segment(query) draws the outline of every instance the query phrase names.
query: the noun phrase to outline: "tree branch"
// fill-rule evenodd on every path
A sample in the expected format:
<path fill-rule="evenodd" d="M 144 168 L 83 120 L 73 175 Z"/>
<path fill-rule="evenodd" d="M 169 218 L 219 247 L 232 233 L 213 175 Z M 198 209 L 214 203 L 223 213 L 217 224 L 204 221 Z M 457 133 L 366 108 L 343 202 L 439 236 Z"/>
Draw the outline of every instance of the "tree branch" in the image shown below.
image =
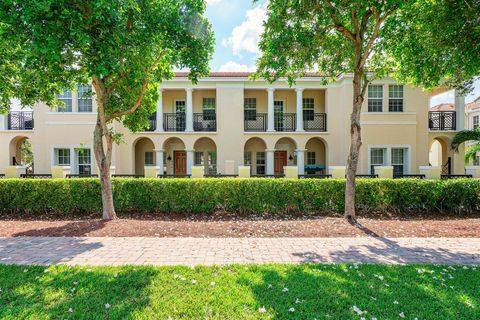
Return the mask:
<path fill-rule="evenodd" d="M 385 20 L 390 14 L 390 12 L 385 13 L 384 17 L 380 17 L 376 9 L 374 7 L 373 9 L 373 14 L 375 18 L 375 24 L 374 28 L 373 33 L 367 44 L 365 48 L 364 54 L 360 62 L 360 63 L 362 67 L 365 65 L 366 61 L 371 53 L 372 47 L 375 41 L 378 37 L 379 31 L 381 26 Z"/>
<path fill-rule="evenodd" d="M 335 6 L 332 3 L 328 2 L 327 3 L 331 10 L 330 15 L 334 23 L 334 25 L 337 30 L 338 31 L 343 34 L 349 39 L 353 42 L 355 42 L 355 37 L 353 33 L 342 24 L 339 18 L 334 12 L 336 10 Z"/>
<path fill-rule="evenodd" d="M 114 119 L 119 118 L 128 114 L 130 114 L 136 111 L 140 106 L 142 102 L 145 95 L 147 86 L 148 84 L 147 77 L 143 79 L 140 95 L 137 100 L 133 107 L 128 110 L 115 113 L 107 117 L 107 121 L 110 121 Z"/>

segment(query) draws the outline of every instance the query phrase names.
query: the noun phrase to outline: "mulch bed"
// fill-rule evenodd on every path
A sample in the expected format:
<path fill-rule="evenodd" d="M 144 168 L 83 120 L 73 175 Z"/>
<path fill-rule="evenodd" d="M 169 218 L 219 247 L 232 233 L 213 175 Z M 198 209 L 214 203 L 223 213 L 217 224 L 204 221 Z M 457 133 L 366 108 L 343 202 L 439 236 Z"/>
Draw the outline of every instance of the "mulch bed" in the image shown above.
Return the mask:
<path fill-rule="evenodd" d="M 210 215 L 200 215 L 158 214 L 152 215 L 138 214 L 122 215 L 120 219 L 109 221 L 103 221 L 96 216 L 88 217 L 75 217 L 67 219 L 58 217 L 24 217 L 20 219 L 6 216 L 0 217 L 0 236 L 46 236 L 59 237 L 63 236 L 120 237 L 272 237 L 353 237 L 366 235 L 396 237 L 480 237 L 480 214 L 471 215 L 464 217 L 433 216 L 390 214 L 372 214 L 359 219 L 360 226 L 352 226 L 340 216 L 331 215 L 276 216 L 271 215 L 251 216 L 241 216 L 224 213 L 218 213 Z"/>

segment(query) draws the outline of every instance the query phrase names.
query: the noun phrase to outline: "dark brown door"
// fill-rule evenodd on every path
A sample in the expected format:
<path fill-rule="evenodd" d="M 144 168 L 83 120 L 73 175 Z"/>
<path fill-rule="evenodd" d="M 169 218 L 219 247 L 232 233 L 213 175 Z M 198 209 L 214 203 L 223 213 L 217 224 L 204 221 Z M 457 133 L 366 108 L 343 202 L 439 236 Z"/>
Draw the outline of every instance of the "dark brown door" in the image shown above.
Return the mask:
<path fill-rule="evenodd" d="M 274 174 L 283 174 L 284 172 L 284 166 L 288 165 L 287 164 L 287 152 L 285 151 L 275 151 L 274 154 Z"/>
<path fill-rule="evenodd" d="M 179 175 L 185 175 L 186 173 L 186 152 L 184 151 L 174 151 L 174 174 Z"/>

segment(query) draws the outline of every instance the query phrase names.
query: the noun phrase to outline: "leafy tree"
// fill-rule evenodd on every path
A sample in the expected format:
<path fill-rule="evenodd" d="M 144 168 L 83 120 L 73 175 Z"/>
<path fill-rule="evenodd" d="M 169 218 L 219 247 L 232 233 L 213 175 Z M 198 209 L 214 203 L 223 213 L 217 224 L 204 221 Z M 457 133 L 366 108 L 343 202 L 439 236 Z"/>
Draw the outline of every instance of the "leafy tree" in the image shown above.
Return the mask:
<path fill-rule="evenodd" d="M 480 152 L 480 128 L 477 128 L 473 130 L 463 130 L 457 133 L 454 137 L 451 144 L 451 148 L 456 152 L 458 152 L 460 146 L 467 142 L 473 142 L 473 144 L 469 146 L 465 154 L 465 163 L 468 163 L 471 159 L 473 162 L 476 158 L 478 152 Z"/>
<path fill-rule="evenodd" d="M 355 201 L 355 179 L 360 148 L 362 144 L 360 120 L 361 109 L 369 83 L 374 79 L 392 76 L 405 83 L 432 88 L 439 85 L 452 86 L 463 85 L 476 74 L 480 73 L 479 36 L 479 3 L 473 4 L 474 0 L 455 1 L 450 0 L 270 0 L 267 8 L 268 18 L 259 44 L 262 54 L 258 62 L 255 77 L 263 77 L 271 82 L 280 77 L 287 77 L 290 84 L 307 71 L 316 69 L 325 76 L 325 82 L 334 81 L 339 73 L 353 74 L 353 97 L 350 121 L 351 142 L 347 163 L 347 177 L 345 197 L 345 217 L 352 222 L 356 222 Z M 444 27 L 445 21 L 451 21 L 452 25 Z M 456 46 L 459 36 L 463 44 Z M 472 16 L 470 10 L 476 10 L 477 14 Z M 442 47 L 436 47 L 439 39 Z M 465 60 L 462 55 L 469 55 Z M 461 14 L 456 16 L 459 9 Z M 441 14 L 437 16 L 437 9 Z"/>
<path fill-rule="evenodd" d="M 56 94 L 72 88 L 77 84 L 91 83 L 95 90 L 95 98 L 98 106 L 97 119 L 94 131 L 94 153 L 99 170 L 102 189 L 103 216 L 106 220 L 116 218 L 113 202 L 109 170 L 110 170 L 113 143 L 121 140 L 120 135 L 114 131 L 113 122 L 120 122 L 134 132 L 138 131 L 147 126 L 149 116 L 154 112 L 160 82 L 173 76 L 172 67 L 187 68 L 191 71 L 189 77 L 194 83 L 200 76 L 208 74 L 208 63 L 212 55 L 214 40 L 210 25 L 204 16 L 205 4 L 203 0 L 29 0 L 1 0 L 0 5 L 0 96 L 1 107 L 4 112 L 8 109 L 11 97 L 18 97 L 24 105 L 32 105 L 40 100 L 52 107 L 58 107 L 59 102 L 55 98 Z"/>

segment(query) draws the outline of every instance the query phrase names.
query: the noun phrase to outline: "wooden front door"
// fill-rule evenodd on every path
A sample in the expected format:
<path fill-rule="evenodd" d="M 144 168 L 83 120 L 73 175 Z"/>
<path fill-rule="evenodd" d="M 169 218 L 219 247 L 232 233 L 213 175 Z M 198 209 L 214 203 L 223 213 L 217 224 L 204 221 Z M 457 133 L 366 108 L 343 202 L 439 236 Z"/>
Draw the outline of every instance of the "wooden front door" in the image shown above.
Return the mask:
<path fill-rule="evenodd" d="M 186 173 L 186 152 L 184 151 L 174 151 L 174 174 L 179 175 L 185 175 Z"/>
<path fill-rule="evenodd" d="M 287 164 L 287 151 L 275 151 L 274 154 L 274 174 L 283 174 L 284 172 L 284 166 L 288 165 Z"/>

